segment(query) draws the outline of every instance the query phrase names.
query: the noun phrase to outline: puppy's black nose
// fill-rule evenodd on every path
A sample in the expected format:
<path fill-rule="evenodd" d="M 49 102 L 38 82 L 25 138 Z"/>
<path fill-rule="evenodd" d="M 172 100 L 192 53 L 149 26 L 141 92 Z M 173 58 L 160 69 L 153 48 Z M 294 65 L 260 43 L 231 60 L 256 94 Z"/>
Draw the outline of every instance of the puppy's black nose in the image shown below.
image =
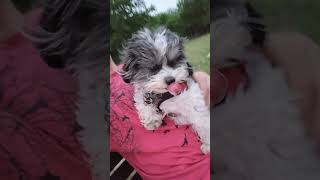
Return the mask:
<path fill-rule="evenodd" d="M 165 77 L 165 79 L 164 79 L 167 85 L 169 85 L 174 82 L 175 82 L 175 78 L 171 76 L 167 76 L 169 77 Z"/>

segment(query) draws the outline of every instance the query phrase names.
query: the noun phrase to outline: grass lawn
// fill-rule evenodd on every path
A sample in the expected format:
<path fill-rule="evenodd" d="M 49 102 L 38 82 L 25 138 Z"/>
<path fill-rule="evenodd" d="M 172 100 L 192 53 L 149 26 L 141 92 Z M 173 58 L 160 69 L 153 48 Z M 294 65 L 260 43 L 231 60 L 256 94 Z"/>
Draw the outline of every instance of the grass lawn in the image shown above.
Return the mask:
<path fill-rule="evenodd" d="M 208 55 L 210 51 L 210 34 L 206 34 L 206 35 L 201 36 L 194 39 L 190 39 L 185 45 L 186 55 L 190 63 L 195 69 L 195 70 L 199 70 L 204 71 L 209 73 L 210 67 L 210 59 Z"/>

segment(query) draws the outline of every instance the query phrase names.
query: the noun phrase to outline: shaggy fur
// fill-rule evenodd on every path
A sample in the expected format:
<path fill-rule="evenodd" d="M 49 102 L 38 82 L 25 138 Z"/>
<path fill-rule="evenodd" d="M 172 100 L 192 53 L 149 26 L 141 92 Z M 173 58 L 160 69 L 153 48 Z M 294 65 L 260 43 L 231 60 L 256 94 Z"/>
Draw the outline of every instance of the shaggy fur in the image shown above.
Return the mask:
<path fill-rule="evenodd" d="M 214 162 L 215 174 L 215 179 L 228 180 L 281 180 L 285 179 L 296 180 L 305 179 L 310 180 L 317 179 L 320 175 L 320 162 L 313 150 L 313 145 L 305 139 L 305 134 L 299 112 L 293 102 L 297 98 L 294 94 L 288 87 L 284 74 L 281 70 L 271 66 L 271 65 L 264 55 L 258 51 L 254 50 L 256 46 L 250 24 L 258 22 L 250 17 L 250 11 L 244 14 L 242 10 L 241 13 L 235 12 L 227 17 L 215 21 L 213 27 L 213 37 L 215 42 L 213 58 L 215 66 L 231 66 L 235 63 L 241 63 L 245 64 L 246 69 L 250 84 L 248 89 L 239 88 L 236 94 L 227 98 L 225 103 L 213 109 L 214 119 L 214 138 L 215 158 Z M 228 59 L 237 59 L 238 61 L 228 61 Z"/>
<path fill-rule="evenodd" d="M 198 85 L 191 79 L 192 71 L 191 66 L 188 64 L 183 51 L 183 39 L 167 29 L 161 27 L 152 32 L 148 29 L 138 31 L 127 43 L 121 53 L 121 59 L 124 65 L 122 75 L 125 81 L 134 85 L 135 92 L 134 96 L 135 104 L 137 110 L 142 124 L 147 130 L 154 130 L 160 126 L 164 115 L 173 113 L 178 116 L 172 117 L 176 124 L 192 124 L 193 128 L 198 134 L 203 144 L 201 148 L 204 153 L 210 152 L 210 117 L 208 108 L 205 104 L 203 95 Z M 145 94 L 150 93 L 162 94 L 168 92 L 167 86 L 172 82 L 166 82 L 166 79 L 170 79 L 174 82 L 187 82 L 189 88 L 181 94 L 163 102 L 160 106 L 160 112 L 155 104 L 146 104 L 144 98 Z"/>

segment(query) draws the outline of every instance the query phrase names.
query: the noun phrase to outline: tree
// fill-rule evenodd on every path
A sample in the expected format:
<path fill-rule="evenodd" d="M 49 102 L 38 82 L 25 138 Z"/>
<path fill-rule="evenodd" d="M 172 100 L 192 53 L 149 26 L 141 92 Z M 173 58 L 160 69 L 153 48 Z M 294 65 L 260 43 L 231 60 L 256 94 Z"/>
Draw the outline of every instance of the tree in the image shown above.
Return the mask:
<path fill-rule="evenodd" d="M 208 0 L 179 0 L 177 5 L 178 7 L 178 12 L 180 16 L 180 19 L 181 23 L 184 27 L 185 31 L 185 35 L 192 36 L 197 36 L 210 31 L 210 7 L 209 5 L 210 1 Z"/>
<path fill-rule="evenodd" d="M 111 5 L 110 10 L 110 39 L 110 51 L 112 56 L 115 61 L 118 61 L 118 50 L 122 48 L 122 45 L 126 39 L 130 38 L 133 33 L 139 30 L 151 21 L 152 18 L 150 14 L 154 9 L 154 7 L 146 7 L 146 6 L 143 0 L 111 0 L 110 5 Z"/>
<path fill-rule="evenodd" d="M 151 12 L 155 10 L 153 6 L 147 8 L 143 0 L 111 0 L 110 25 L 110 48 L 113 59 L 118 63 L 118 51 L 123 47 L 121 47 L 125 40 L 129 39 L 133 33 L 144 27 L 155 28 L 159 26 L 166 26 L 166 27 L 182 36 L 186 36 L 190 38 L 201 35 L 210 31 L 210 11 L 209 0 L 179 0 L 177 9 L 172 9 L 166 12 L 151 16 Z"/>

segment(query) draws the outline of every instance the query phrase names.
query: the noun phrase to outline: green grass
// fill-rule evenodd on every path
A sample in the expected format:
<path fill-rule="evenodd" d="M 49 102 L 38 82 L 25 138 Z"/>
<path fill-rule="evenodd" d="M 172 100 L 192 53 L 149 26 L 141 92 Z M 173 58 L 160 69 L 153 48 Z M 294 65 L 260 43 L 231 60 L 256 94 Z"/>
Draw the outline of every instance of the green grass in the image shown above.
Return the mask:
<path fill-rule="evenodd" d="M 210 34 L 206 34 L 196 38 L 188 41 L 185 46 L 186 55 L 190 64 L 194 67 L 196 71 L 204 71 L 208 73 L 209 73 L 210 69 L 210 57 L 208 57 L 208 55 L 210 51 Z"/>

